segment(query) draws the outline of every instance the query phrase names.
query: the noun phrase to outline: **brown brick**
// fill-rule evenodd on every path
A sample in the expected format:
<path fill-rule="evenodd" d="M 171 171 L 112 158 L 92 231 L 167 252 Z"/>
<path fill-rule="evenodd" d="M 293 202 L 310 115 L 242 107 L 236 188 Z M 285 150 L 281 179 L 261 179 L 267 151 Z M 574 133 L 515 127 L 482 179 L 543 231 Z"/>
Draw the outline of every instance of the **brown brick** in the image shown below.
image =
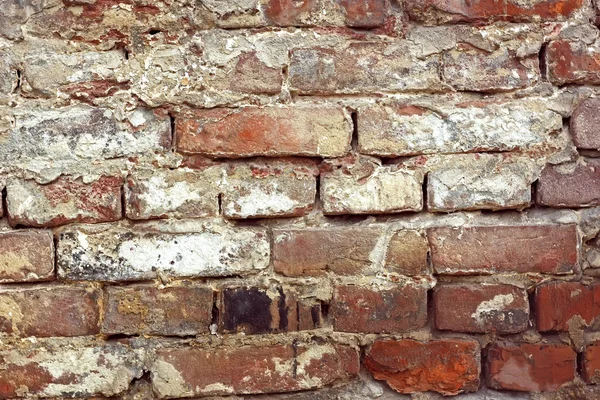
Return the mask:
<path fill-rule="evenodd" d="M 577 355 L 570 346 L 558 344 L 500 343 L 492 346 L 488 353 L 488 386 L 495 389 L 523 391 L 553 391 L 570 382 L 575 378 L 576 361 Z"/>
<path fill-rule="evenodd" d="M 388 289 L 376 290 L 369 287 L 363 287 L 351 285 L 343 285 L 335 288 L 332 302 L 329 311 L 333 321 L 334 330 L 345 332 L 383 333 L 393 333 L 419 329 L 427 323 L 427 290 L 421 287 L 407 285 Z"/>
<path fill-rule="evenodd" d="M 34 231 L 24 230 L 14 231 L 0 232 L 0 282 L 26 282 L 45 281 L 54 279 L 54 248 L 52 232 L 43 230 Z"/>
<path fill-rule="evenodd" d="M 583 357 L 582 374 L 583 378 L 587 383 L 596 384 L 600 383 L 600 342 L 594 342 L 586 346 L 585 351 Z"/>
<path fill-rule="evenodd" d="M 469 45 L 463 44 L 443 54 L 442 72 L 444 81 L 458 90 L 465 91 L 494 92 L 512 90 L 532 86 L 539 80 L 540 76 L 539 64 L 537 56 L 522 58 L 518 57 L 506 48 L 501 48 L 491 53 L 486 51 L 480 50 Z"/>
<path fill-rule="evenodd" d="M 350 275 L 364 273 L 372 265 L 371 254 L 375 249 L 382 232 L 379 228 L 345 227 L 344 228 L 300 229 L 274 229 L 273 234 L 273 260 L 275 272 L 288 276 L 321 275 L 328 271 L 342 275 Z"/>
<path fill-rule="evenodd" d="M 93 223 L 115 221 L 121 218 L 121 188 L 123 181 L 120 177 L 103 176 L 91 183 L 85 183 L 80 179 L 74 179 L 70 177 L 61 177 L 49 184 L 41 185 L 34 181 L 14 180 L 9 181 L 7 185 L 7 204 L 9 221 L 13 226 L 20 225 L 38 227 L 50 227 L 75 222 Z"/>
<path fill-rule="evenodd" d="M 575 84 L 600 84 L 600 65 L 597 61 L 600 51 L 600 45 L 596 43 L 592 45 L 587 44 L 582 41 L 575 41 L 557 40 L 549 43 L 546 50 L 546 57 L 547 75 L 549 80 L 556 85 Z"/>
<path fill-rule="evenodd" d="M 570 124 L 570 131 L 575 145 L 579 148 L 596 150 L 600 149 L 600 134 L 597 129 L 600 124 L 600 98 L 591 98 L 585 100 L 576 108 L 571 117 Z"/>
<path fill-rule="evenodd" d="M 154 389 L 160 396 L 169 398 L 198 396 L 285 392 L 312 389 L 321 387 L 356 376 L 359 368 L 359 358 L 356 349 L 336 344 L 296 344 L 289 345 L 252 346 L 204 349 L 192 348 L 169 348 L 159 350 L 157 359 L 152 369 Z"/>
<path fill-rule="evenodd" d="M 269 94 L 273 95 L 279 93 L 281 90 L 283 78 L 280 68 L 273 68 L 268 66 L 257 57 L 256 52 L 243 53 L 239 58 L 232 75 L 227 77 L 227 82 L 229 82 L 229 89 L 237 92 L 257 94 Z"/>
<path fill-rule="evenodd" d="M 419 90 L 440 91 L 442 87 L 439 75 L 439 59 L 436 54 L 422 59 L 411 53 L 410 42 L 397 41 L 392 44 L 377 42 L 359 42 L 351 43 L 344 47 L 333 49 L 319 47 L 292 49 L 289 70 L 290 89 L 305 94 L 363 93 L 370 92 L 398 92 Z"/>
<path fill-rule="evenodd" d="M 453 228 L 432 228 L 427 231 L 431 247 L 432 261 L 435 271 L 442 274 L 490 274 L 498 272 L 534 272 L 552 274 L 563 274 L 572 272 L 578 262 L 578 237 L 575 225 L 532 225 L 528 226 L 484 226 Z"/>
<path fill-rule="evenodd" d="M 537 324 L 537 329 L 541 331 L 568 331 L 570 327 L 570 323 L 576 323 L 593 324 L 600 314 L 600 285 L 587 285 L 577 282 L 553 282 L 536 287 L 535 295 L 535 312 Z"/>
<path fill-rule="evenodd" d="M 99 332 L 99 301 L 102 293 L 97 290 L 75 287 L 50 286 L 37 288 L 17 289 L 0 290 L 0 331 L 17 336 L 35 336 L 39 337 L 92 335 Z"/>
<path fill-rule="evenodd" d="M 420 232 L 412 230 L 401 230 L 394 233 L 390 240 L 386 254 L 385 267 L 387 271 L 409 276 L 429 274 L 428 259 L 428 255 L 429 247 L 427 239 Z"/>
<path fill-rule="evenodd" d="M 411 393 L 429 391 L 433 391 L 447 395 L 453 395 L 463 392 L 472 392 L 477 390 L 479 385 L 480 365 L 480 350 L 479 345 L 476 341 L 466 340 L 436 340 L 428 342 L 419 342 L 412 340 L 377 340 L 366 354 L 365 366 L 373 375 L 375 379 L 384 380 L 395 390 L 401 393 Z"/>
<path fill-rule="evenodd" d="M 516 21 L 562 20 L 568 17 L 583 5 L 583 0 L 530 0 L 526 1 L 514 0 L 486 0 L 474 2 L 466 2 L 459 0 L 408 0 L 405 4 L 405 8 L 412 19 L 423 22 L 430 23 L 465 22 L 478 22 L 499 20 Z"/>
<path fill-rule="evenodd" d="M 227 157 L 231 158 L 257 156 L 277 156 L 296 155 L 330 157 L 342 156 L 349 151 L 352 129 L 349 118 L 342 108 L 329 106 L 308 107 L 274 106 L 272 107 L 247 107 L 236 109 L 216 109 L 198 110 L 185 112 L 176 118 L 176 135 L 177 149 L 183 153 L 202 154 L 213 157 Z"/>
<path fill-rule="evenodd" d="M 543 170 L 538 182 L 536 196 L 536 201 L 538 204 L 552 207 L 566 207 L 570 208 L 596 206 L 600 204 L 600 159 L 588 158 L 580 158 L 577 164 L 549 165 Z"/>
<path fill-rule="evenodd" d="M 109 287 L 107 290 L 106 309 L 102 326 L 102 333 L 109 334 L 127 334 L 132 335 L 145 334 L 175 336 L 182 336 L 208 333 L 212 318 L 213 300 L 213 290 L 206 286 L 186 285 L 176 287 L 158 288 L 154 285 L 138 285 L 119 287 Z"/>
<path fill-rule="evenodd" d="M 519 332 L 527 329 L 529 320 L 529 304 L 526 290 L 508 285 L 457 284 L 437 286 L 433 296 L 433 304 L 435 312 L 435 324 L 438 329 L 474 333 L 498 332 L 502 334 Z"/>

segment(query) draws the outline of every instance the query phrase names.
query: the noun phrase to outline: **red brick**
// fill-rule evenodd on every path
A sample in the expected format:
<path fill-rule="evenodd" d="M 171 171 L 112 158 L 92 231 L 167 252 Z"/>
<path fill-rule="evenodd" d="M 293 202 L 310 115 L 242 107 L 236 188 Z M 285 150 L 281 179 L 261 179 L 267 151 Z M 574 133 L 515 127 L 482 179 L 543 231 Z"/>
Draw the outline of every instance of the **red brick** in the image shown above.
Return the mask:
<path fill-rule="evenodd" d="M 332 317 L 334 330 L 345 332 L 383 333 L 395 333 L 422 328 L 427 323 L 427 290 L 421 287 L 411 286 L 400 286 L 390 289 L 375 290 L 369 287 L 363 287 L 351 285 L 343 285 L 335 288 L 332 302 L 329 311 Z"/>
<path fill-rule="evenodd" d="M 24 230 L 14 231 L 0 232 L 0 282 L 26 282 L 45 281 L 54 279 L 54 246 L 52 232 L 43 230 L 34 231 Z"/>
<path fill-rule="evenodd" d="M 353 42 L 335 49 L 319 47 L 292 49 L 289 70 L 290 89 L 301 94 L 346 94 L 372 92 L 399 92 L 419 90 L 432 91 L 439 91 L 443 89 L 439 74 L 440 61 L 437 55 L 428 56 L 420 59 L 415 56 L 408 41 L 397 41 L 393 43 L 363 42 Z"/>
<path fill-rule="evenodd" d="M 352 131 L 350 120 L 342 108 L 329 106 L 315 107 L 248 107 L 237 109 L 212 109 L 183 112 L 176 120 L 176 133 L 177 149 L 184 153 L 195 153 L 215 157 L 247 157 L 260 155 L 269 156 L 301 155 L 310 156 L 335 157 L 344 155 L 349 150 Z"/>
<path fill-rule="evenodd" d="M 553 207 L 565 207 L 570 208 L 596 206 L 600 204 L 600 159 L 586 158 L 580 158 L 576 164 L 566 164 L 557 166 L 553 165 L 549 165 L 543 170 L 538 182 L 536 196 L 536 200 L 537 204 Z"/>
<path fill-rule="evenodd" d="M 322 275 L 328 271 L 342 275 L 349 275 L 365 273 L 372 264 L 371 254 L 375 249 L 380 237 L 383 232 L 378 228 L 356 228 L 292 229 L 288 230 L 276 228 L 273 232 L 273 258 L 274 268 L 276 272 L 287 276 Z"/>
<path fill-rule="evenodd" d="M 154 285 L 136 285 L 121 287 L 109 287 L 107 290 L 106 309 L 102 326 L 102 333 L 109 334 L 144 334 L 177 336 L 194 335 L 208 332 L 212 317 L 213 301 L 213 290 L 206 286 L 186 285 L 176 287 L 158 288 Z"/>
<path fill-rule="evenodd" d="M 341 0 L 340 4 L 344 7 L 346 16 L 346 25 L 359 28 L 367 28 L 380 26 L 384 24 L 388 13 L 389 5 L 390 7 L 388 0 Z"/>
<path fill-rule="evenodd" d="M 433 266 L 437 273 L 462 275 L 471 274 L 490 274 L 500 272 L 532 272 L 552 274 L 564 274 L 572 272 L 578 262 L 578 237 L 575 225 L 532 225 L 528 226 L 484 226 L 453 228 L 432 228 L 428 230 L 428 237 L 430 242 Z"/>
<path fill-rule="evenodd" d="M 591 98 L 585 100 L 576 108 L 571 117 L 570 124 L 570 131 L 575 145 L 579 148 L 596 150 L 600 149 L 600 134 L 598 131 L 598 126 L 600 126 L 600 98 Z"/>
<path fill-rule="evenodd" d="M 585 381 L 589 383 L 596 384 L 600 384 L 600 342 L 595 342 L 586 346 L 583 359 L 582 372 L 582 376 Z"/>
<path fill-rule="evenodd" d="M 390 240 L 386 254 L 385 265 L 386 271 L 409 276 L 424 275 L 429 273 L 428 258 L 429 247 L 427 239 L 420 232 L 412 230 L 401 230 L 394 233 Z"/>
<path fill-rule="evenodd" d="M 99 301 L 102 295 L 98 290 L 75 287 L 49 286 L 45 287 L 22 289 L 8 289 L 0 291 L 0 331 L 17 336 L 35 336 L 39 337 L 92 335 L 99 332 Z"/>
<path fill-rule="evenodd" d="M 282 26 L 304 25 L 303 21 L 309 17 L 318 10 L 318 0 L 268 0 L 264 10 L 266 18 L 272 23 Z"/>
<path fill-rule="evenodd" d="M 600 48 L 597 44 L 593 45 L 589 45 L 583 42 L 571 42 L 563 40 L 551 41 L 546 50 L 546 57 L 547 75 L 549 80 L 556 85 L 575 84 L 600 84 Z"/>
<path fill-rule="evenodd" d="M 169 348 L 159 350 L 157 360 L 152 368 L 154 388 L 161 398 L 166 397 L 171 398 L 178 397 L 281 392 L 297 391 L 322 387 L 338 381 L 346 380 L 358 374 L 359 358 L 356 349 L 336 344 L 304 344 L 216 348 L 203 349 L 195 348 Z"/>
<path fill-rule="evenodd" d="M 104 176 L 93 182 L 85 183 L 80 179 L 74 179 L 70 177 L 61 177 L 49 184 L 41 185 L 34 181 L 12 180 L 7 185 L 7 204 L 9 221 L 13 226 L 20 225 L 38 227 L 50 227 L 75 222 L 93 223 L 114 221 L 121 218 L 121 188 L 123 181 L 120 177 Z"/>
<path fill-rule="evenodd" d="M 501 333 L 516 333 L 527 329 L 529 320 L 529 304 L 526 290 L 508 285 L 456 284 L 458 285 L 444 285 L 436 287 L 433 297 L 433 302 L 435 313 L 435 322 L 437 329 L 474 333 L 496 332 Z"/>
<path fill-rule="evenodd" d="M 442 72 L 444 81 L 458 90 L 463 91 L 497 92 L 517 89 L 535 85 L 540 76 L 538 57 L 534 56 L 520 58 L 505 48 L 501 48 L 491 53 L 476 48 L 466 44 L 461 44 L 454 49 L 443 53 Z"/>
<path fill-rule="evenodd" d="M 316 299 L 300 298 L 293 291 L 280 287 L 265 288 L 253 287 L 232 287 L 221 290 L 219 298 L 219 327 L 221 332 L 230 333 L 256 334 L 286 332 L 315 329 L 321 327 L 321 304 Z"/>
<path fill-rule="evenodd" d="M 537 324 L 537 329 L 541 331 L 568 331 L 570 327 L 570 323 L 578 324 L 583 321 L 586 324 L 592 324 L 600 314 L 600 285 L 587 285 L 577 282 L 553 282 L 536 287 L 535 298 L 535 312 Z"/>
<path fill-rule="evenodd" d="M 518 344 L 507 343 L 493 345 L 488 352 L 488 386 L 495 389 L 523 391 L 553 391 L 574 380 L 577 356 L 574 350 L 569 346 L 560 344 L 530 344 L 524 343 Z"/>
<path fill-rule="evenodd" d="M 373 373 L 375 379 L 384 380 L 395 390 L 401 393 L 409 393 L 429 391 L 433 391 L 447 395 L 453 395 L 463 392 L 470 392 L 477 391 L 479 385 L 480 365 L 480 350 L 479 345 L 476 341 L 466 340 L 436 340 L 428 342 L 419 342 L 412 340 L 377 340 L 366 354 L 365 364 L 366 368 Z"/>
<path fill-rule="evenodd" d="M 14 347 L 4 346 L 0 354 L 0 399 L 28 398 L 50 398 L 57 399 L 78 397 L 89 398 L 94 395 L 111 397 L 125 391 L 133 380 L 143 375 L 143 359 L 140 352 L 122 344 L 103 344 L 95 345 L 54 341 L 34 348 L 24 346 L 20 344 Z"/>
<path fill-rule="evenodd" d="M 531 0 L 527 1 L 513 0 L 487 0 L 472 2 L 467 2 L 459 0 L 408 0 L 405 4 L 405 8 L 411 18 L 421 22 L 434 23 L 461 22 L 479 22 L 499 20 L 516 21 L 527 21 L 565 19 L 582 6 L 584 0 Z"/>

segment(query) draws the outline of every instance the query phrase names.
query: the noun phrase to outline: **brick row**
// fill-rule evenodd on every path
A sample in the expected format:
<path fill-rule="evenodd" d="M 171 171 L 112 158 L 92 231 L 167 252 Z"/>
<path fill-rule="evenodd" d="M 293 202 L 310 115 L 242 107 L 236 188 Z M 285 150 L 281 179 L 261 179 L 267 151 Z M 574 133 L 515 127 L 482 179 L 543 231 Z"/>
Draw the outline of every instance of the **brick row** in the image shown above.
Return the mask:
<path fill-rule="evenodd" d="M 212 277 L 258 274 L 272 264 L 275 273 L 288 277 L 321 276 L 330 273 L 341 276 L 375 275 L 381 271 L 403 276 L 444 275 L 490 275 L 496 273 L 534 273 L 562 275 L 576 271 L 580 264 L 579 255 L 580 239 L 575 225 L 520 225 L 453 227 L 433 227 L 421 231 L 409 229 L 396 230 L 389 237 L 382 225 L 295 228 L 274 228 L 271 235 L 264 227 L 195 226 L 191 232 L 173 231 L 166 222 L 153 228 L 128 230 L 116 225 L 105 224 L 65 226 L 57 235 L 56 258 L 52 232 L 43 230 L 7 230 L 0 233 L 0 281 L 5 282 L 29 282 L 53 280 L 55 268 L 59 279 L 78 281 L 131 281 L 153 279 L 161 275 L 177 277 Z"/>

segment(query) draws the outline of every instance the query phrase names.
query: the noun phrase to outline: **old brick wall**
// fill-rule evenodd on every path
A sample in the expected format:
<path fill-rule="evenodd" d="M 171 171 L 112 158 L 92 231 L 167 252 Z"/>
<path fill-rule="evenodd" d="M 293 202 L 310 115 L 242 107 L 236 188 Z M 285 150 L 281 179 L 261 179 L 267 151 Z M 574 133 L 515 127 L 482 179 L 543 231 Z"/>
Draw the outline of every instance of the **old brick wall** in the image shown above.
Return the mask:
<path fill-rule="evenodd" d="M 0 399 L 116 398 L 126 400 L 202 397 L 267 400 L 399 399 L 434 400 L 448 394 L 462 400 L 543 400 L 600 399 L 600 267 L 600 36 L 596 23 L 600 5 L 579 0 L 0 0 L 0 226 Z"/>

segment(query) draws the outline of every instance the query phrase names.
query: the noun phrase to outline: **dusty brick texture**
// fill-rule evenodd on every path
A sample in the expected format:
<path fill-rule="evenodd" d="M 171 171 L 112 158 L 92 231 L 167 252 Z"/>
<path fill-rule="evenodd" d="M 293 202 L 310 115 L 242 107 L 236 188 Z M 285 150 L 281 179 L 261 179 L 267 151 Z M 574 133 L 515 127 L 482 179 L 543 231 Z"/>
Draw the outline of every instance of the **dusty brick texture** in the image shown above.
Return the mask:
<path fill-rule="evenodd" d="M 600 0 L 0 0 L 0 399 L 152 400 L 157 399 L 265 400 L 600 400 Z"/>

